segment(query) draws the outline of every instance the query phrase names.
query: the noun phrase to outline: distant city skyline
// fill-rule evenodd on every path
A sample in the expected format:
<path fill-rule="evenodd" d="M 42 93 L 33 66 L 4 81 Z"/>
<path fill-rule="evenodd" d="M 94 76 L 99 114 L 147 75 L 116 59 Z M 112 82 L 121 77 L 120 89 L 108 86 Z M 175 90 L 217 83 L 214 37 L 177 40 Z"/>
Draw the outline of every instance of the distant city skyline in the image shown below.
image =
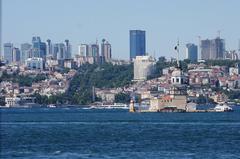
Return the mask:
<path fill-rule="evenodd" d="M 20 48 L 20 45 L 27 42 L 30 43 L 33 36 L 40 36 L 44 43 L 49 38 L 54 44 L 68 38 L 72 45 L 72 55 L 78 54 L 78 45 L 82 43 L 93 43 L 97 40 L 101 45 L 101 39 L 106 38 L 111 44 L 112 58 L 129 59 L 129 30 L 146 30 L 146 52 L 157 57 L 161 56 L 172 57 L 177 56 L 173 48 L 178 38 L 180 41 L 180 58 L 185 58 L 185 44 L 190 43 L 194 43 L 198 45 L 198 35 L 203 39 L 213 39 L 217 37 L 219 29 L 221 32 L 221 38 L 226 39 L 226 50 L 239 50 L 240 26 L 238 9 L 240 5 L 240 0 L 233 0 L 230 2 L 226 0 L 182 0 L 160 1 L 154 0 L 150 1 L 144 0 L 140 1 L 134 0 L 129 1 L 125 0 L 118 1 L 104 0 L 100 1 L 96 0 L 83 1 L 85 0 L 73 0 L 65 1 L 53 0 L 49 1 L 45 0 L 38 1 L 26 0 L 2 0 L 2 14 L 1 19 L 2 39 L 1 50 L 3 53 L 3 43 L 11 42 L 16 47 Z"/>

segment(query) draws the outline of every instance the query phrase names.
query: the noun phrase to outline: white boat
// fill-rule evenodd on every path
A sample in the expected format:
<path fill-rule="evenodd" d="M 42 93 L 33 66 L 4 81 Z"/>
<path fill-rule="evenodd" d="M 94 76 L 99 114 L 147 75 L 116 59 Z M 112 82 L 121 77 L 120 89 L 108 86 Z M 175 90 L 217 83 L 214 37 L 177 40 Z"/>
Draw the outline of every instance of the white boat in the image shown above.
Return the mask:
<path fill-rule="evenodd" d="M 52 104 L 47 105 L 48 108 L 56 108 L 56 105 Z"/>
<path fill-rule="evenodd" d="M 219 103 L 221 104 L 217 104 L 214 109 L 216 112 L 228 112 L 233 111 L 231 107 L 230 107 L 225 103 Z"/>
<path fill-rule="evenodd" d="M 129 109 L 129 106 L 127 104 L 121 103 L 115 103 L 113 104 L 108 104 L 94 105 L 91 106 L 90 109 Z"/>

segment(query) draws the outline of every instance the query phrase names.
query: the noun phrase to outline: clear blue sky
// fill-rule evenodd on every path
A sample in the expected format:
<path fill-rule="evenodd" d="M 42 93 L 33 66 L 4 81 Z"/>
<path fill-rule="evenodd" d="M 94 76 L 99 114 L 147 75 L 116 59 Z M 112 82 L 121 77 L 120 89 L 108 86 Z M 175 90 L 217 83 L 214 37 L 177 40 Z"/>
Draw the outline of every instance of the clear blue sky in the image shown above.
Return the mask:
<path fill-rule="evenodd" d="M 77 52 L 77 45 L 81 43 L 91 43 L 96 41 L 96 37 L 99 41 L 104 37 L 112 44 L 113 58 L 129 59 L 129 29 L 141 29 L 146 30 L 147 47 L 146 51 L 153 55 L 155 50 L 156 57 L 163 56 L 171 57 L 176 55 L 173 49 L 178 37 L 180 41 L 182 57 L 185 56 L 185 44 L 189 42 L 199 43 L 197 37 L 199 34 L 203 39 L 210 38 L 216 38 L 218 30 L 221 30 L 221 36 L 226 39 L 226 49 L 237 49 L 240 36 L 240 0 L 2 0 L 2 42 L 12 42 L 18 47 L 25 42 L 31 42 L 31 37 L 35 35 L 40 36 L 44 42 L 48 38 L 55 42 L 62 42 L 68 38 L 72 44 L 74 53 Z"/>

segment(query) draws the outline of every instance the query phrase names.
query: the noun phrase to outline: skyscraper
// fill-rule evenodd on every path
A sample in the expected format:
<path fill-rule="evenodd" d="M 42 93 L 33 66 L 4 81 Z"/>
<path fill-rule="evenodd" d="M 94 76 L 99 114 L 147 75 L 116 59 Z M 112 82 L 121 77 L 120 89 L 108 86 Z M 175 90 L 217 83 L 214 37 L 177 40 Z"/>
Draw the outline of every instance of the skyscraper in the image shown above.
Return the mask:
<path fill-rule="evenodd" d="M 42 42 L 41 41 L 40 37 L 33 37 L 32 40 L 33 49 L 33 53 L 32 55 L 33 57 L 37 57 L 45 59 L 46 57 L 46 44 Z"/>
<path fill-rule="evenodd" d="M 146 46 L 145 42 L 146 44 L 145 35 L 145 31 L 139 30 L 130 30 L 130 60 L 132 60 L 137 56 L 142 56 L 146 54 Z"/>
<path fill-rule="evenodd" d="M 21 44 L 21 63 L 25 63 L 26 60 L 32 56 L 31 53 L 31 49 L 32 45 L 28 43 L 25 43 Z"/>
<path fill-rule="evenodd" d="M 78 51 L 80 56 L 89 56 L 89 51 L 88 53 L 89 49 L 89 48 L 87 44 L 81 44 L 78 49 L 80 49 Z"/>
<path fill-rule="evenodd" d="M 65 47 L 64 43 L 58 43 L 54 45 L 54 48 L 53 57 L 58 60 L 64 60 L 65 58 Z"/>
<path fill-rule="evenodd" d="M 109 61 L 110 60 L 112 56 L 111 49 L 111 44 L 107 41 L 104 39 L 102 40 L 101 49 L 101 56 L 102 56 L 104 61 Z"/>
<path fill-rule="evenodd" d="M 197 45 L 191 43 L 187 43 L 189 44 L 186 44 L 186 59 L 188 59 L 192 62 L 196 62 L 198 59 L 198 49 Z"/>
<path fill-rule="evenodd" d="M 65 59 L 71 59 L 71 49 L 70 45 L 69 40 L 65 40 Z"/>
<path fill-rule="evenodd" d="M 222 59 L 224 58 L 225 46 L 225 40 L 220 38 L 220 37 L 215 38 L 217 39 L 207 40 L 209 39 L 205 40 L 202 40 L 201 43 L 201 53 L 202 59 L 206 60 L 211 59 L 215 60 L 216 59 Z"/>
<path fill-rule="evenodd" d="M 210 43 L 211 43 L 209 39 L 205 39 L 207 40 L 201 40 L 201 45 L 200 43 L 201 47 L 201 59 L 206 59 L 204 60 L 209 59 L 210 59 Z"/>
<path fill-rule="evenodd" d="M 6 61 L 6 62 L 10 64 L 11 62 L 12 64 L 13 58 L 13 44 L 11 43 L 5 43 L 4 46 L 4 58 Z"/>
<path fill-rule="evenodd" d="M 47 56 L 48 55 L 52 55 L 52 44 L 50 39 L 47 40 L 46 51 Z"/>
<path fill-rule="evenodd" d="M 13 58 L 12 62 L 17 63 L 21 62 L 20 61 L 20 55 L 21 57 L 20 53 L 20 49 L 19 48 L 15 48 L 14 46 L 13 51 Z"/>
<path fill-rule="evenodd" d="M 89 50 L 88 53 L 89 51 L 89 56 L 92 56 L 94 58 L 94 62 L 99 62 L 99 45 L 97 44 L 90 44 L 89 46 Z"/>

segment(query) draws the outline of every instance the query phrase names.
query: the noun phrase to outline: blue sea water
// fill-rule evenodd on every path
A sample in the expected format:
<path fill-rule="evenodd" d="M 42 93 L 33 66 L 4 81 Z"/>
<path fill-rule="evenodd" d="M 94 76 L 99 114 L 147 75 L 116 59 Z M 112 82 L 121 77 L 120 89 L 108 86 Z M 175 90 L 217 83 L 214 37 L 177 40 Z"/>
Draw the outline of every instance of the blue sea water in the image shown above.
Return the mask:
<path fill-rule="evenodd" d="M 86 110 L 74 108 L 38 108 L 34 109 L 0 109 L 1 113 L 1 158 L 39 159 L 48 158 L 53 159 L 70 158 L 100 158 L 131 158 L 151 158 L 149 159 L 168 158 L 175 159 L 182 158 L 186 159 L 215 158 L 225 159 L 240 158 L 240 111 L 236 111 L 231 113 L 132 113 L 122 110 Z"/>

